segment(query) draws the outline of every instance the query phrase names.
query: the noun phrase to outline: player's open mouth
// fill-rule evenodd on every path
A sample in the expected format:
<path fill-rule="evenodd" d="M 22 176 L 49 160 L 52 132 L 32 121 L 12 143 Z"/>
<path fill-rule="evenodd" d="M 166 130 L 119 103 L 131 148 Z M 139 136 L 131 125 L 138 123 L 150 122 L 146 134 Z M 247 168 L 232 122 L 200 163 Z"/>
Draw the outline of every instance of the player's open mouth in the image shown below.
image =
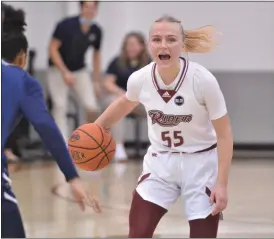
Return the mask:
<path fill-rule="evenodd" d="M 170 55 L 168 54 L 159 54 L 158 56 L 160 60 L 169 60 L 170 59 Z"/>

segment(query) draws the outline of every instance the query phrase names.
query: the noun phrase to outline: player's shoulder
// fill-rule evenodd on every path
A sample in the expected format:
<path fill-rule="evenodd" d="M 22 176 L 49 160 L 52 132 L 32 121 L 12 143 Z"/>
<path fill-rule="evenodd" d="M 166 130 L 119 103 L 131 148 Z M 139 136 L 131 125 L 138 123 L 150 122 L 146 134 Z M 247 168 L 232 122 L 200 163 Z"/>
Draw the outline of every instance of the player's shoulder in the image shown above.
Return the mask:
<path fill-rule="evenodd" d="M 189 65 L 194 77 L 196 80 L 205 82 L 206 81 L 215 81 L 216 79 L 212 72 L 202 65 L 196 62 L 190 61 L 189 60 Z"/>
<path fill-rule="evenodd" d="M 26 71 L 25 78 L 25 84 L 27 89 L 42 91 L 42 86 L 40 82 L 34 77 L 27 72 Z"/>
<path fill-rule="evenodd" d="M 151 72 L 154 62 L 152 62 L 150 63 L 136 71 L 131 74 L 130 78 L 142 81 L 143 80 L 144 80 L 149 76 L 151 76 Z"/>
<path fill-rule="evenodd" d="M 38 89 L 39 88 L 40 90 L 41 86 L 40 83 L 32 76 L 25 70 L 20 68 L 16 66 L 9 65 L 7 66 L 2 67 L 2 75 L 3 73 L 5 77 L 6 75 L 7 80 L 14 83 L 14 84 L 23 85 L 21 84 L 25 85 L 25 88 L 33 87 Z"/>
<path fill-rule="evenodd" d="M 11 65 L 7 65 L 2 63 L 1 67 L 2 75 L 3 79 L 7 78 L 10 82 L 20 83 L 25 78 L 26 74 L 26 72 L 22 69 L 16 66 Z"/>

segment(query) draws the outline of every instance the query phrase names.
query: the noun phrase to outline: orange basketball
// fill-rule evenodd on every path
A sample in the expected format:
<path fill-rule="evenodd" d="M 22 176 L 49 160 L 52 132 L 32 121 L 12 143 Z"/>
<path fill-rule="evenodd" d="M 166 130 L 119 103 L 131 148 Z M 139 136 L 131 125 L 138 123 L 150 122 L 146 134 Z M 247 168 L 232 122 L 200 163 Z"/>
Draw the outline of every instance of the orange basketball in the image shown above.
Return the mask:
<path fill-rule="evenodd" d="M 112 137 L 110 133 L 102 127 L 94 123 L 90 123 L 82 125 L 75 130 L 69 140 L 68 145 L 70 154 L 76 166 L 84 170 L 89 171 L 96 171 L 105 168 L 112 160 L 115 154 L 116 144 Z"/>

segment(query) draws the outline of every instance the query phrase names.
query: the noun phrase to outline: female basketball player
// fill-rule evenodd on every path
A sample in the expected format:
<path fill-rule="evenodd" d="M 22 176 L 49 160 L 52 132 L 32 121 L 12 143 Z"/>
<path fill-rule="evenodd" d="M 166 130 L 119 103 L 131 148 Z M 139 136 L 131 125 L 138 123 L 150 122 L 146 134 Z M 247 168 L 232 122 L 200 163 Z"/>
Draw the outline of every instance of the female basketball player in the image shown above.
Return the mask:
<path fill-rule="evenodd" d="M 215 78 L 210 72 L 200 65 L 180 57 L 182 50 L 186 53 L 190 52 L 199 53 L 209 52 L 214 47 L 215 42 L 211 35 L 215 33 L 214 29 L 210 26 L 203 27 L 192 31 L 185 31 L 178 20 L 172 17 L 164 16 L 153 23 L 150 31 L 149 46 L 154 62 L 135 72 L 129 77 L 126 94 L 111 104 L 107 110 L 95 122 L 108 129 L 123 117 L 130 112 L 140 103 L 144 104 L 148 117 L 148 133 L 151 144 L 144 158 L 142 174 L 133 197 L 129 218 L 129 237 L 152 237 L 156 227 L 162 217 L 179 196 L 183 198 L 186 215 L 189 221 L 191 238 L 212 238 L 217 237 L 219 213 L 227 207 L 227 191 L 228 177 L 233 151 L 233 142 L 230 124 L 225 101 L 223 95 Z"/>
<path fill-rule="evenodd" d="M 56 160 L 58 165 L 71 187 L 74 198 L 79 204 L 82 209 L 84 209 L 84 202 L 93 207 L 96 212 L 100 212 L 100 208 L 98 202 L 85 189 L 80 179 L 69 155 L 66 145 L 60 132 L 48 111 L 44 101 L 41 87 L 36 79 L 23 70 L 26 62 L 26 56 L 28 48 L 28 43 L 24 33 L 25 19 L 23 10 L 16 10 L 9 6 L 4 4 L 3 8 L 5 15 L 2 24 L 2 36 L 1 40 L 2 48 L 2 52 L 1 56 L 3 60 L 1 66 L 2 73 L 1 86 L 2 113 L 1 120 L 2 125 L 1 140 L 1 203 L 2 207 L 1 214 L 2 221 L 1 228 L 1 234 L 2 238 L 25 238 L 25 232 L 18 207 L 18 203 L 11 187 L 11 181 L 8 175 L 7 160 L 4 151 L 6 141 L 17 121 L 23 115 L 31 122 L 41 137 L 47 148 Z"/>

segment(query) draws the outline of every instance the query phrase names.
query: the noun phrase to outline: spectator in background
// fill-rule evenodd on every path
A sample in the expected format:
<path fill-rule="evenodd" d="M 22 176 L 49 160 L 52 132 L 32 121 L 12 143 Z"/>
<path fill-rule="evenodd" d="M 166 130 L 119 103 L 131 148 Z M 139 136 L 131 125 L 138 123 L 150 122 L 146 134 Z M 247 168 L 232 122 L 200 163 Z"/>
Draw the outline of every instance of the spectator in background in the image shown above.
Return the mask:
<path fill-rule="evenodd" d="M 68 107 L 68 97 L 69 89 L 73 89 L 75 91 L 77 98 L 86 111 L 86 118 L 88 122 L 94 122 L 100 112 L 97 100 L 101 93 L 100 84 L 100 50 L 102 39 L 102 30 L 93 20 L 97 13 L 99 1 L 80 1 L 80 7 L 81 11 L 80 15 L 67 18 L 58 23 L 54 31 L 49 48 L 49 63 L 50 67 L 48 75 L 48 81 L 49 91 L 53 105 L 53 116 L 61 131 L 66 141 L 67 141 L 69 136 L 67 118 L 66 116 Z M 93 76 L 91 76 L 85 68 L 85 54 L 89 47 L 93 47 Z"/>
<path fill-rule="evenodd" d="M 117 98 L 126 93 L 127 82 L 130 75 L 141 68 L 150 63 L 151 59 L 147 50 L 144 36 L 140 33 L 136 32 L 130 32 L 125 36 L 120 54 L 112 60 L 107 69 L 106 74 L 104 81 L 104 86 L 109 95 L 106 99 L 106 104 L 108 105 Z M 117 161 L 123 161 L 127 159 L 127 155 L 124 146 L 124 133 L 125 123 L 122 119 L 112 130 L 113 136 L 117 144 L 115 159 Z M 146 113 L 143 107 L 140 105 L 131 113 L 141 116 L 146 116 Z"/>

